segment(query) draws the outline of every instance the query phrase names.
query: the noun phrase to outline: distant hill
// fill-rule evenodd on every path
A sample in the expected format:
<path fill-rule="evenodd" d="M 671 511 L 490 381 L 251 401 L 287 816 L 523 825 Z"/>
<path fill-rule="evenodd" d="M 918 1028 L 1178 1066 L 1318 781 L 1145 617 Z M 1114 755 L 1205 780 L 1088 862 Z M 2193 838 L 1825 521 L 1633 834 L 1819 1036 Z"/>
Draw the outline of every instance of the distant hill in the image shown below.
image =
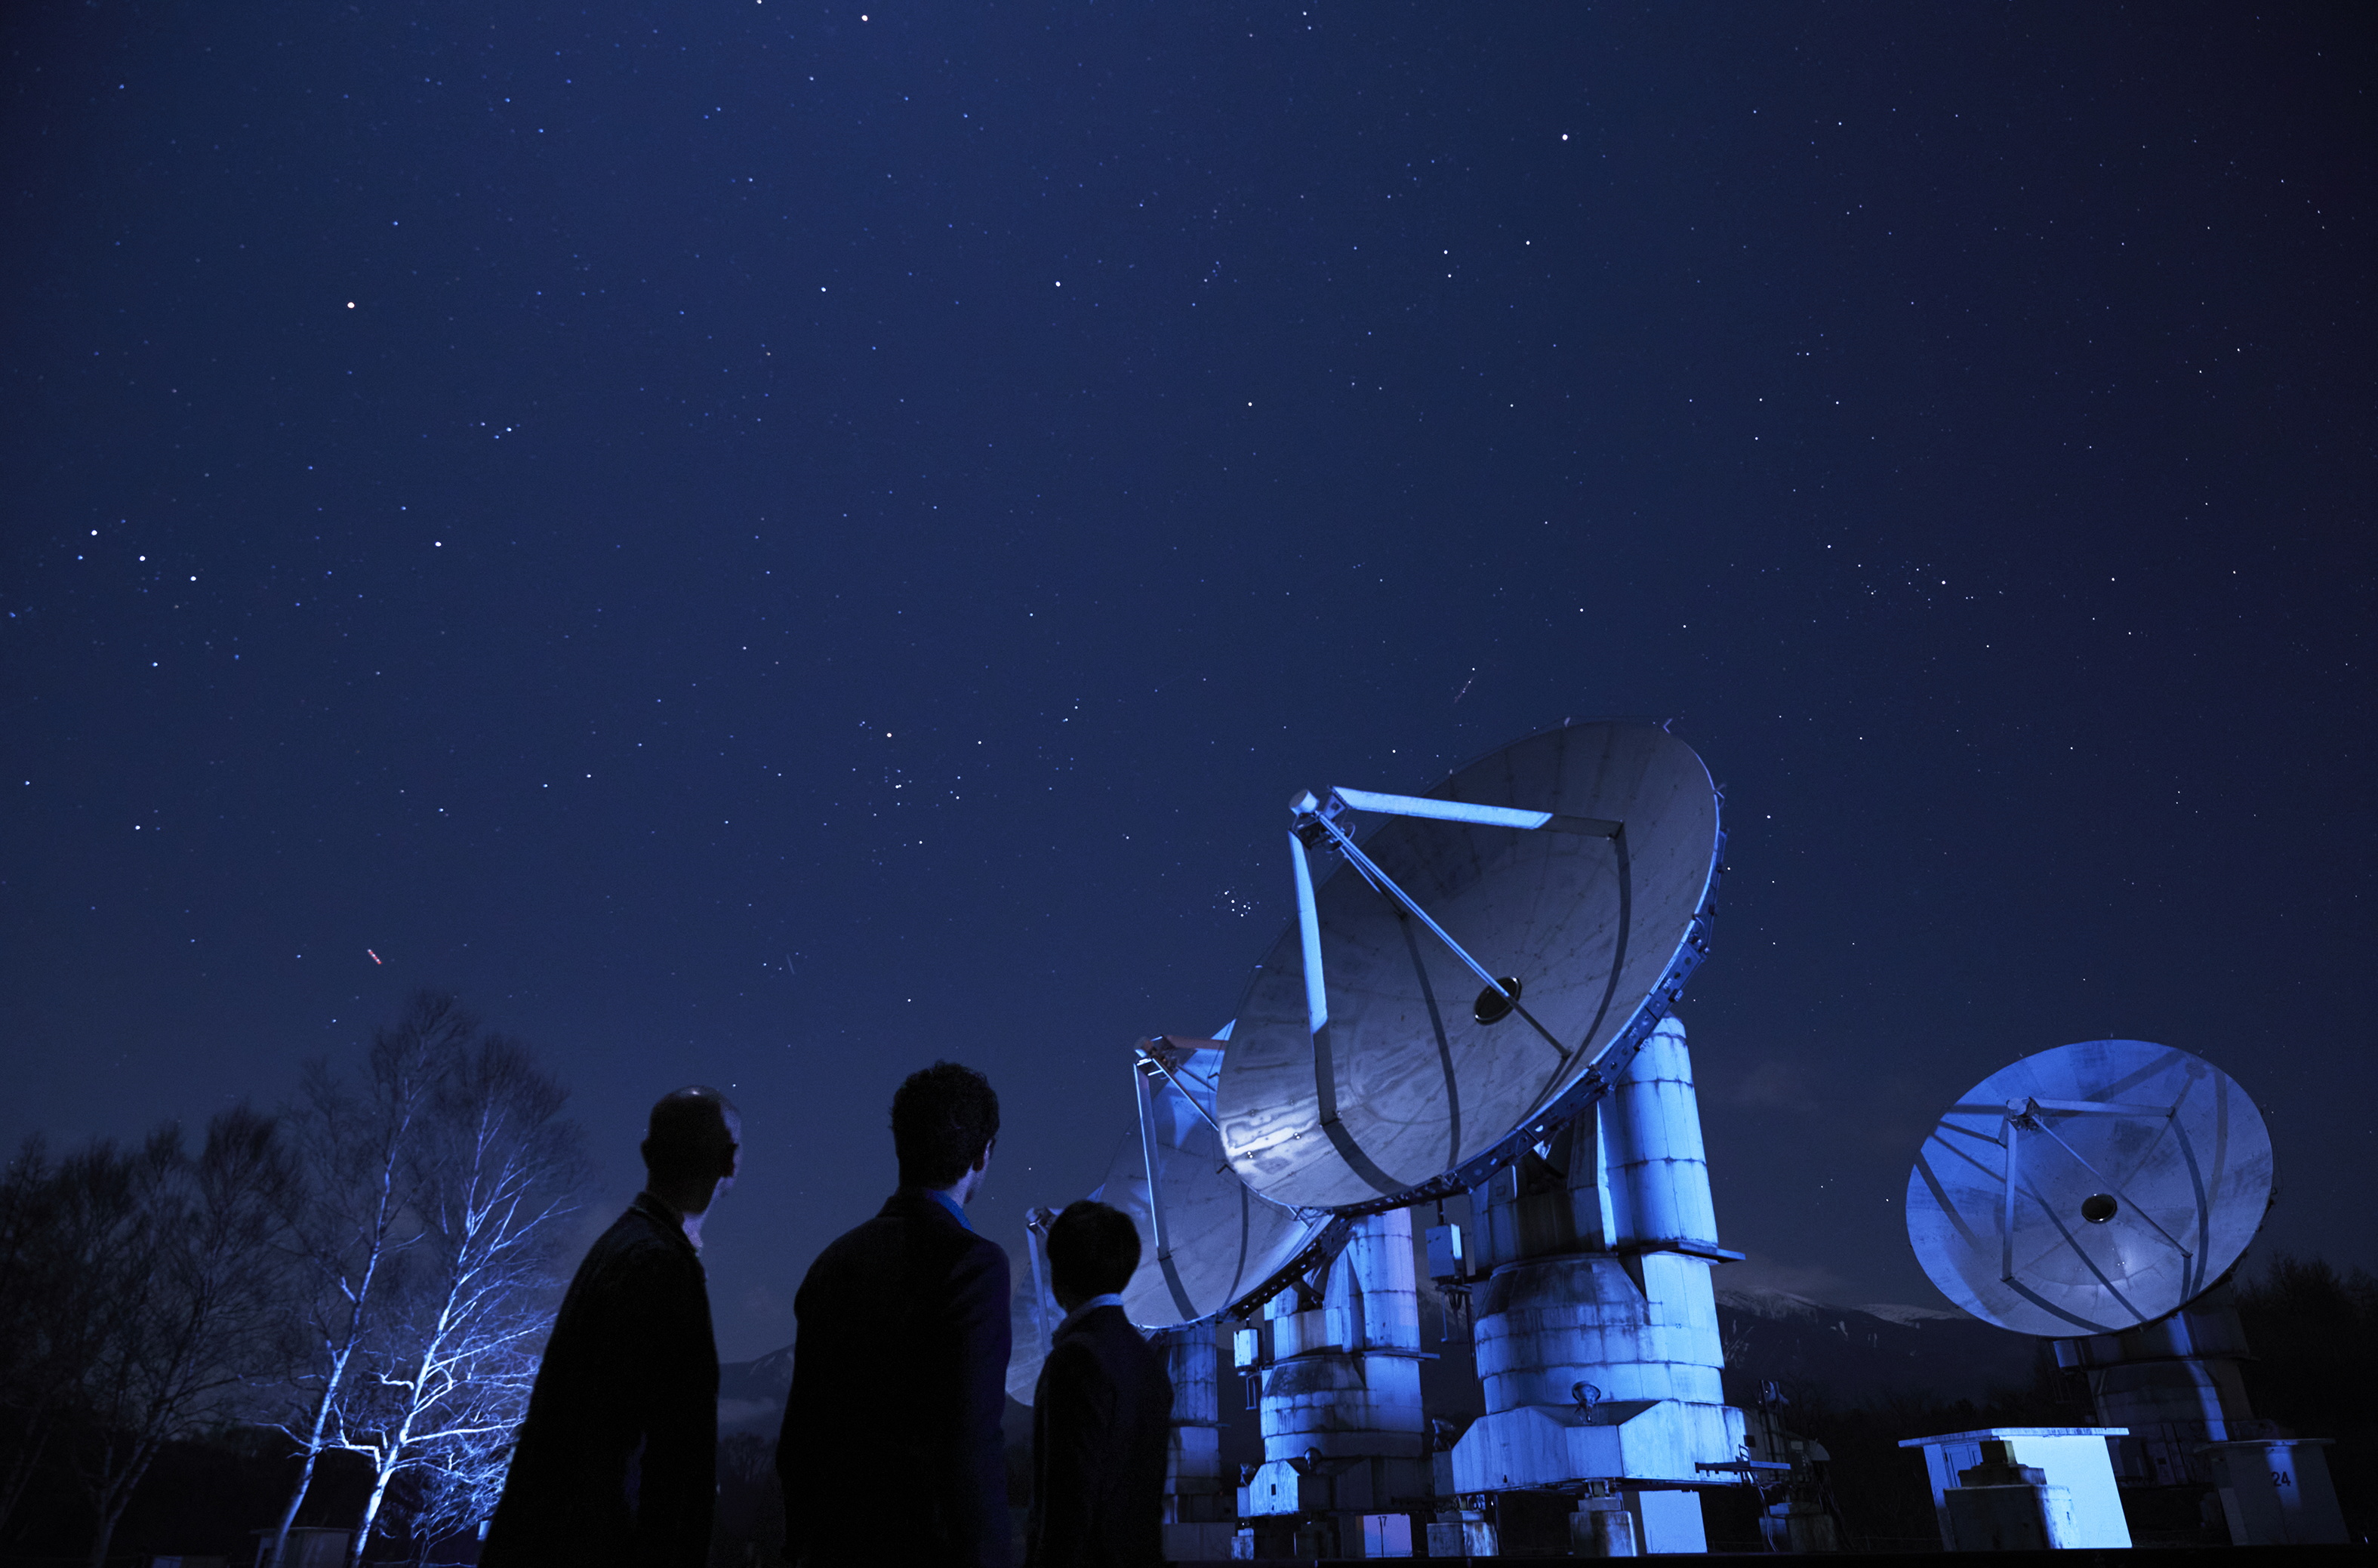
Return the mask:
<path fill-rule="evenodd" d="M 719 1429 L 722 1439 L 748 1431 L 773 1442 L 779 1435 L 792 1377 L 794 1347 L 787 1346 L 748 1361 L 720 1365 Z M 1012 1399 L 1006 1400 L 1002 1427 L 1008 1448 L 1020 1451 L 1028 1461 L 1031 1427 L 1031 1408 Z"/>
<path fill-rule="evenodd" d="M 1993 1387 L 2026 1388 L 2033 1382 L 2038 1340 L 1995 1327 L 1957 1310 L 1880 1303 L 1855 1308 L 1824 1303 L 1779 1291 L 1744 1291 L 1721 1288 L 1715 1294 L 1726 1360 L 1725 1389 L 1730 1401 L 1755 1401 L 1764 1382 L 1822 1387 L 1832 1404 L 1853 1406 L 1923 1394 L 1938 1402 L 1983 1401 Z"/>
<path fill-rule="evenodd" d="M 787 1346 L 749 1361 L 720 1365 L 719 1423 L 722 1438 L 741 1431 L 754 1431 L 773 1441 L 780 1429 L 792 1375 L 793 1347 Z"/>
<path fill-rule="evenodd" d="M 1729 1401 L 1755 1404 L 1762 1382 L 1824 1390 L 1830 1403 L 1845 1406 L 1927 1394 L 1935 1402 L 1984 1401 L 1993 1387 L 2024 1388 L 2033 1382 L 2037 1340 L 1992 1326 L 1955 1310 L 1880 1303 L 1847 1308 L 1778 1291 L 1721 1289 L 1716 1292 Z M 746 1431 L 775 1439 L 791 1378 L 791 1346 L 747 1361 L 721 1365 L 720 1412 L 722 1436 Z M 1465 1334 L 1441 1340 L 1441 1299 L 1423 1286 L 1423 1346 L 1442 1359 L 1425 1365 L 1423 1382 L 1431 1410 L 1465 1421 L 1483 1408 Z M 1225 1423 L 1249 1430 L 1226 1433 L 1225 1447 L 1255 1457 L 1260 1450 L 1237 1378 L 1223 1367 Z M 1028 1443 L 1028 1407 L 1010 1400 L 1007 1423 L 1012 1438 L 1019 1430 Z"/>

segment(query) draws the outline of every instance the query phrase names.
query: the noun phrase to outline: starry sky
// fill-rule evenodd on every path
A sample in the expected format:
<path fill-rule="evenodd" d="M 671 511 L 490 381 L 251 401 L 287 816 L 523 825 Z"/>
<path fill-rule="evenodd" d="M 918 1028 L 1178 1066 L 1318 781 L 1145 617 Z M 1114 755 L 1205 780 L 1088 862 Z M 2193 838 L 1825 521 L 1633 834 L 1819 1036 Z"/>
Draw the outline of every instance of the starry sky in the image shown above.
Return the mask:
<path fill-rule="evenodd" d="M 1936 1305 L 1900 1226 L 1905 1171 L 1936 1113 L 2014 1056 L 2106 1035 L 2178 1045 L 2240 1077 L 2271 1121 L 2281 1189 L 2262 1244 L 2376 1266 L 2372 879 L 2372 34 L 2355 7 L 980 4 L 30 4 L 6 17 L 6 533 L 0 539 L 0 1003 L 8 1067 L 0 1136 L 74 1140 L 290 1095 L 304 1059 L 346 1060 L 414 986 L 449 987 L 561 1075 L 601 1162 L 589 1234 L 633 1191 L 644 1107 L 689 1080 L 727 1087 L 746 1113 L 747 1173 L 704 1232 L 723 1355 L 780 1346 L 807 1261 L 893 1185 L 885 1106 L 902 1074 L 945 1055 L 992 1075 L 1006 1124 L 977 1224 L 998 1239 L 1097 1183 L 1130 1124 L 1132 1043 L 1219 1027 L 1292 908 L 1283 807 L 1302 788 L 1425 789 L 1463 760 L 1568 717 L 1671 719 L 1725 788 L 1731 865 L 1712 954 L 1686 1001 L 1731 1283 Z"/>

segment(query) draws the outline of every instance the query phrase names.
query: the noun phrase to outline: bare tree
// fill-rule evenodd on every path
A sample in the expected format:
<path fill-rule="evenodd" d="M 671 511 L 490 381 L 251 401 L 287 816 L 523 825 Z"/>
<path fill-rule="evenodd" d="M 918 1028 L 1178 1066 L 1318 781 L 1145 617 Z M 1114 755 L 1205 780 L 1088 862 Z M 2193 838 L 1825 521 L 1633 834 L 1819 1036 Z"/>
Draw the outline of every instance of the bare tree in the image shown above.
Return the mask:
<path fill-rule="evenodd" d="M 102 1266 L 113 1299 L 96 1305 L 97 1353 L 79 1380 L 86 1430 L 72 1447 L 74 1464 L 97 1514 L 89 1562 L 101 1568 L 124 1509 L 164 1442 L 187 1434 L 208 1418 L 229 1413 L 269 1358 L 284 1233 L 299 1189 L 294 1164 L 273 1120 L 240 1105 L 210 1119 L 203 1148 L 195 1159 L 186 1155 L 178 1126 L 162 1127 L 130 1163 L 130 1199 Z"/>
<path fill-rule="evenodd" d="M 300 1472 L 275 1524 L 265 1561 L 277 1564 L 324 1449 L 334 1446 L 338 1417 L 360 1358 L 395 1286 L 400 1255 L 422 1235 L 414 1201 L 422 1166 L 417 1156 L 439 1089 L 478 1032 L 478 1022 L 449 997 L 426 990 L 414 993 L 395 1027 L 377 1030 L 367 1055 L 367 1082 L 353 1092 L 320 1060 L 306 1065 L 294 1120 L 301 1156 L 313 1178 L 309 1198 L 294 1233 L 304 1288 L 293 1385 L 298 1403 L 280 1428 L 295 1442 Z"/>
<path fill-rule="evenodd" d="M 367 1460 L 374 1477 L 350 1561 L 358 1562 L 395 1480 L 416 1472 L 434 1494 L 436 1478 L 478 1475 L 507 1446 L 525 1407 L 529 1379 L 523 1371 L 528 1347 L 549 1327 L 562 1218 L 571 1211 L 584 1168 L 578 1129 L 558 1115 L 567 1095 L 516 1041 L 493 1035 L 474 1042 L 437 1088 L 433 1116 L 409 1155 L 422 1235 L 402 1268 L 401 1309 L 360 1349 L 368 1380 L 354 1382 L 336 1408 L 335 1444 Z"/>
<path fill-rule="evenodd" d="M 438 1548 L 458 1538 L 470 1538 L 476 1524 L 490 1517 L 500 1497 L 509 1468 L 511 1435 L 523 1416 L 539 1361 L 530 1343 L 522 1339 L 476 1358 L 470 1376 L 463 1382 L 448 1439 L 424 1444 L 421 1462 L 413 1474 L 414 1487 L 402 1508 L 416 1565 L 425 1568 L 439 1563 Z M 548 1315 L 538 1312 L 538 1333 L 550 1323 Z"/>

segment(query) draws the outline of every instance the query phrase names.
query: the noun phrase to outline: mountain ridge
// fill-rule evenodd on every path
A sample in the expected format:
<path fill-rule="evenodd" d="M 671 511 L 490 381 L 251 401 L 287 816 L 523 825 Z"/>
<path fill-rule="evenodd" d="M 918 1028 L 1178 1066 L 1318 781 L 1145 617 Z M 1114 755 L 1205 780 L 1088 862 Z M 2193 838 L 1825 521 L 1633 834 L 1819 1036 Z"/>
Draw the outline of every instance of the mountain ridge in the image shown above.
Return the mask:
<path fill-rule="evenodd" d="M 1883 1302 L 1853 1307 L 1772 1289 L 1719 1288 L 1715 1297 L 1725 1361 L 1723 1385 L 1730 1403 L 1755 1406 L 1769 1382 L 1793 1399 L 1820 1398 L 1843 1406 L 1922 1395 L 1945 1402 L 1986 1400 L 1994 1388 L 2026 1387 L 2035 1380 L 2040 1341 L 1985 1323 L 1956 1309 Z M 721 1364 L 719 1419 L 722 1435 L 749 1430 L 774 1437 L 790 1384 L 794 1347 L 787 1345 L 744 1361 Z M 1466 1335 L 1447 1339 L 1426 1336 L 1443 1359 L 1430 1365 L 1432 1394 L 1443 1393 L 1449 1415 L 1475 1414 L 1476 1387 Z M 1443 1299 L 1423 1286 L 1423 1298 L 1441 1314 Z"/>

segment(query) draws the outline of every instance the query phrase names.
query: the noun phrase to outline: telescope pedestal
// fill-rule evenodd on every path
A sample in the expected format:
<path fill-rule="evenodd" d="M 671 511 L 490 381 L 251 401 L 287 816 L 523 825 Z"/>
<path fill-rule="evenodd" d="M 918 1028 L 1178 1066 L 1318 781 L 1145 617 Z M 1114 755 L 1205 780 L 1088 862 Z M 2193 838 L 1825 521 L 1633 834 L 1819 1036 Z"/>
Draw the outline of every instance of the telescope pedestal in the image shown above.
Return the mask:
<path fill-rule="evenodd" d="M 1356 1555 L 1411 1538 L 1411 1516 L 1430 1493 L 1428 1442 L 1419 1388 L 1420 1335 L 1410 1211 L 1396 1210 L 1363 1218 L 1342 1253 L 1329 1264 L 1317 1289 L 1286 1292 L 1268 1304 L 1262 1332 L 1269 1338 L 1270 1364 L 1262 1373 L 1260 1416 L 1266 1459 L 1241 1491 L 1240 1514 L 1258 1538 L 1293 1537 L 1297 1555 Z"/>
<path fill-rule="evenodd" d="M 1723 1360 L 1709 1269 L 1727 1253 L 1718 1246 L 1683 1025 L 1672 1018 L 1663 1022 L 1603 1102 L 1475 1193 L 1482 1282 L 1473 1287 L 1474 1346 L 1488 1413 L 1471 1426 L 1450 1454 L 1453 1488 L 1461 1495 L 1491 1494 L 1515 1521 L 1555 1502 L 1565 1514 L 1580 1496 L 1603 1514 L 1621 1498 L 1646 1551 L 1704 1550 L 1697 1489 L 1731 1481 L 1746 1432 L 1742 1412 L 1724 1405 L 1719 1379 Z M 1603 1540 L 1631 1539 L 1608 1520 L 1587 1520 Z"/>

